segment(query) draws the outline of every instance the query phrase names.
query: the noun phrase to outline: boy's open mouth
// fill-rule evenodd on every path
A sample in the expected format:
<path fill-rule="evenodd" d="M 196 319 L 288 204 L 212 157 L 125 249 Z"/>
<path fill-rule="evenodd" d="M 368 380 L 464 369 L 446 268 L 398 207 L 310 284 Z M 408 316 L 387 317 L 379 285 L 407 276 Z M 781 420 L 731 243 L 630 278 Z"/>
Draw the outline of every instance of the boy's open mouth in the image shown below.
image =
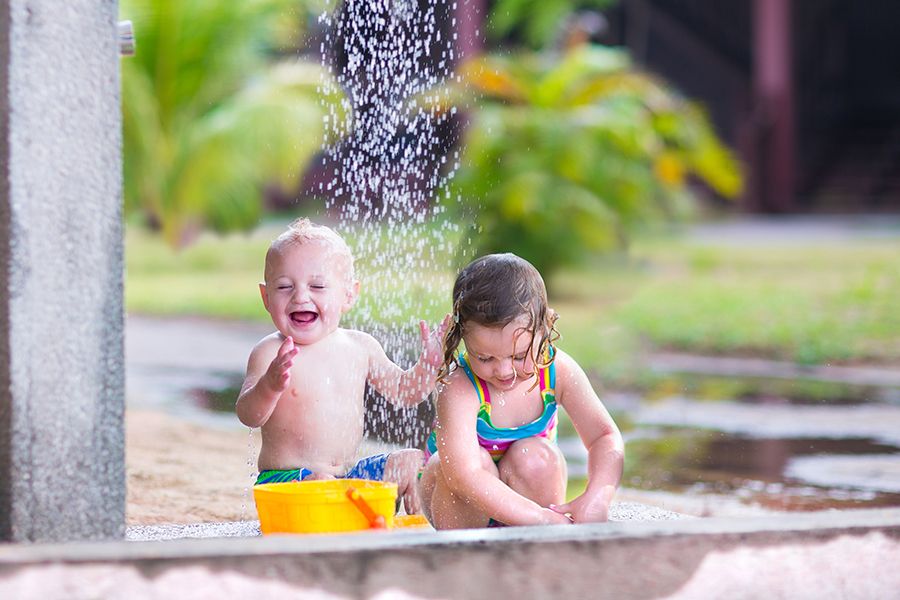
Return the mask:
<path fill-rule="evenodd" d="M 310 311 L 297 311 L 291 313 L 291 319 L 294 323 L 302 325 L 306 325 L 316 321 L 318 317 L 317 313 Z"/>

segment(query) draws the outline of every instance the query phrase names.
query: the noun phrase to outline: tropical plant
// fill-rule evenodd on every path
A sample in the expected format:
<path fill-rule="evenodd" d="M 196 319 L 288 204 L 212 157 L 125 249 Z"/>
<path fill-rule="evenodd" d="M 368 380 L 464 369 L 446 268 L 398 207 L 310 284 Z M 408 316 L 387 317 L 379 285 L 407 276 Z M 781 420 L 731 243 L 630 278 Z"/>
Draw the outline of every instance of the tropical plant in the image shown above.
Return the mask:
<path fill-rule="evenodd" d="M 293 0 L 242 0 L 238 2 L 213 2 L 206 0 L 121 0 L 121 15 L 134 21 L 137 55 L 122 61 L 125 200 L 128 214 L 140 213 L 149 224 L 159 227 L 172 246 L 185 245 L 201 227 L 210 227 L 221 231 L 252 227 L 261 213 L 261 186 L 275 179 L 287 186 L 297 181 L 310 157 L 320 148 L 323 134 L 323 112 L 331 109 L 317 92 L 322 76 L 319 64 L 294 61 L 273 65 L 274 53 L 287 22 L 302 15 L 304 3 Z"/>
<path fill-rule="evenodd" d="M 692 175 L 726 198 L 740 193 L 743 178 L 734 157 L 719 141 L 701 107 L 678 96 L 657 79 L 632 69 L 624 51 L 584 44 L 561 56 L 528 54 L 514 57 L 482 56 L 469 63 L 461 70 L 462 89 L 474 96 L 460 167 L 451 182 L 450 197 L 461 198 L 473 213 L 479 231 L 474 237 L 475 252 L 513 251 L 527 258 L 546 274 L 587 254 L 621 246 L 636 225 L 681 214 L 691 205 L 692 192 L 686 181 Z"/>

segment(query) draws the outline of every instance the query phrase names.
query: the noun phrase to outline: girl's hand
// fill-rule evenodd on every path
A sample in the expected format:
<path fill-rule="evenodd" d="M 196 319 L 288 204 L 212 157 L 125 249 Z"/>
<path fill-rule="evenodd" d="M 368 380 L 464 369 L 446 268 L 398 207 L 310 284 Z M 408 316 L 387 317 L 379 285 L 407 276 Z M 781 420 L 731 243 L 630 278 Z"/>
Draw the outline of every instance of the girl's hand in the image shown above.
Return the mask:
<path fill-rule="evenodd" d="M 605 485 L 592 491 L 590 486 L 579 496 L 571 502 L 562 505 L 550 506 L 551 509 L 562 514 L 567 514 L 571 515 L 572 522 L 582 523 L 591 522 L 604 522 L 608 521 L 609 508 L 616 490 L 613 485 Z"/>
<path fill-rule="evenodd" d="M 289 386 L 291 377 L 291 368 L 293 364 L 293 358 L 298 352 L 291 337 L 287 337 L 279 348 L 276 356 L 272 361 L 263 377 L 266 383 L 273 393 L 280 394 L 284 392 Z"/>
<path fill-rule="evenodd" d="M 543 509 L 543 519 L 541 524 L 571 524 L 575 522 L 571 516 L 560 511 L 559 507 L 551 504 L 549 508 Z"/>
<path fill-rule="evenodd" d="M 450 323 L 450 316 L 448 313 L 443 320 L 433 331 L 429 331 L 428 324 L 423 320 L 419 320 L 420 332 L 423 348 L 421 359 L 423 363 L 435 369 L 439 369 L 443 363 L 443 341 L 444 335 L 448 328 Z"/>

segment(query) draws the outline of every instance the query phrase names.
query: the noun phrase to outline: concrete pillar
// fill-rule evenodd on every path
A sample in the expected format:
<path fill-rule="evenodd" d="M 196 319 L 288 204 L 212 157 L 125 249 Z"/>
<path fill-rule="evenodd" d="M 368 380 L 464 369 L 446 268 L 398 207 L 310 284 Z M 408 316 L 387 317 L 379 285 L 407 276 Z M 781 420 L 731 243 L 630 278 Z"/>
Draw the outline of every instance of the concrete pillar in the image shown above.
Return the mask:
<path fill-rule="evenodd" d="M 0 3 L 0 165 L 0 407 L 0 539 L 11 541 L 59 541 L 118 538 L 124 535 L 124 445 L 123 274 L 120 83 L 116 0 L 5 0 Z"/>

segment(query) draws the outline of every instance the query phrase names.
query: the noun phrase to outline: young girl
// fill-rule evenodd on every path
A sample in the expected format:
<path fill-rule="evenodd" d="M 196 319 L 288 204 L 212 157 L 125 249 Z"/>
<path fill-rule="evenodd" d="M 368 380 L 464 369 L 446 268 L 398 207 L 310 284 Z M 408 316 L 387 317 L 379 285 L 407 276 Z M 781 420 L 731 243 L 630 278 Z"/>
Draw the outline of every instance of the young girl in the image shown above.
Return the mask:
<path fill-rule="evenodd" d="M 436 427 L 427 446 L 431 454 L 419 483 L 426 515 L 437 529 L 514 525 L 553 524 L 605 521 L 622 472 L 624 451 L 621 435 L 577 362 L 552 344 L 559 337 L 554 325 L 558 315 L 547 306 L 546 286 L 533 265 L 514 254 L 495 254 L 476 259 L 459 273 L 453 289 L 453 320 L 444 339 L 444 362 L 439 376 L 444 384 L 438 395 Z M 564 457 L 555 443 L 558 405 L 565 408 L 588 452 L 588 483 L 584 493 L 565 505 L 567 469 Z M 460 341 L 465 343 L 466 352 L 457 356 Z"/>

